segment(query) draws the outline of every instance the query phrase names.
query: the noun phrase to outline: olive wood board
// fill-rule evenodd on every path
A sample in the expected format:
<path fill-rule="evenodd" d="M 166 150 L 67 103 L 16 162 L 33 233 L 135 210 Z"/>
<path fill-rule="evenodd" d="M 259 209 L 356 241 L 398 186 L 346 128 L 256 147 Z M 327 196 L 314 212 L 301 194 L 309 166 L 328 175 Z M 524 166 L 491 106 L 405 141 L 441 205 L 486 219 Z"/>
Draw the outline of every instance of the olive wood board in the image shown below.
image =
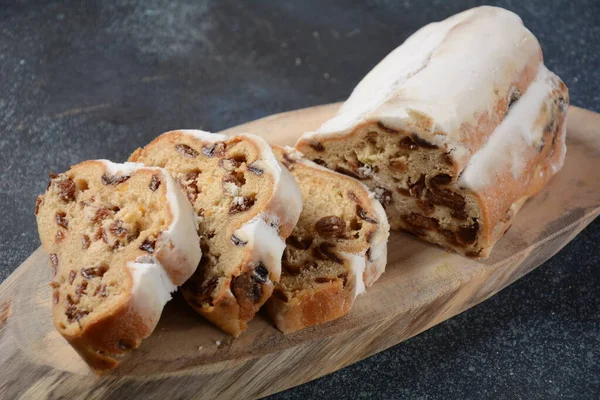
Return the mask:
<path fill-rule="evenodd" d="M 219 331 L 193 312 L 178 294 L 166 307 L 156 331 L 115 370 L 102 376 L 95 376 L 53 328 L 50 310 L 50 270 L 45 253 L 39 248 L 0 285 L 0 361 L 3 366 L 0 382 L 0 399 L 63 398 L 128 398 L 161 399 L 174 398 L 241 399 L 262 397 L 318 378 L 397 344 L 483 301 L 546 261 L 570 241 L 600 213 L 600 115 L 571 106 L 568 116 L 568 151 L 565 166 L 541 193 L 526 203 L 506 236 L 500 240 L 488 260 L 475 261 L 448 252 L 401 232 L 392 232 L 388 247 L 388 266 L 382 278 L 357 300 L 350 314 L 336 321 L 287 335 L 281 334 L 262 312 L 251 322 L 247 331 L 235 340 Z M 314 129 L 335 113 L 340 104 L 330 104 L 274 115 L 230 129 L 224 132 L 255 132 L 276 144 L 293 144 L 302 132 Z"/>

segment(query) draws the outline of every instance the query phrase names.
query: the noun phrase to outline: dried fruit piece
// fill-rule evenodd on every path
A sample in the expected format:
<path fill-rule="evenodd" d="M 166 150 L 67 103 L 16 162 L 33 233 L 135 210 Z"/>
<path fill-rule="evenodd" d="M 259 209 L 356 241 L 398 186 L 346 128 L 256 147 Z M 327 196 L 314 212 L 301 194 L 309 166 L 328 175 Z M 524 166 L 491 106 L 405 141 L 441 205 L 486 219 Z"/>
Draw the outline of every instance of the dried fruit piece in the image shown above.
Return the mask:
<path fill-rule="evenodd" d="M 114 215 L 114 212 L 110 209 L 106 207 L 100 207 L 96 212 L 93 218 L 92 217 L 92 222 L 97 223 L 101 221 Z"/>
<path fill-rule="evenodd" d="M 52 273 L 52 277 L 54 277 L 57 275 L 58 269 L 58 258 L 57 254 L 53 253 L 52 252 L 49 256 L 51 263 Z"/>
<path fill-rule="evenodd" d="M 66 313 L 69 323 L 73 322 L 78 321 L 89 314 L 89 311 L 86 310 L 75 306 L 76 305 L 71 305 L 67 307 Z"/>
<path fill-rule="evenodd" d="M 327 216 L 318 220 L 315 225 L 315 229 L 320 236 L 327 238 L 331 238 L 343 236 L 346 228 L 346 224 L 344 220 L 337 216 Z"/>
<path fill-rule="evenodd" d="M 407 197 L 411 197 L 412 195 L 409 189 L 404 188 L 400 187 L 399 187 L 396 189 L 398 193 L 402 195 Z"/>
<path fill-rule="evenodd" d="M 101 265 L 96 267 L 86 268 L 81 270 L 81 274 L 84 278 L 88 279 L 92 279 L 96 277 L 103 277 L 106 272 L 108 271 L 108 267 L 105 265 Z"/>
<path fill-rule="evenodd" d="M 62 230 L 58 229 L 55 236 L 55 243 L 59 243 L 63 241 L 65 237 L 65 236 Z"/>
<path fill-rule="evenodd" d="M 254 205 L 255 201 L 254 197 L 240 196 L 235 196 L 230 205 L 229 212 L 230 215 L 236 214 L 245 211 L 249 209 Z"/>
<path fill-rule="evenodd" d="M 53 293 L 53 303 L 57 305 L 60 299 L 60 294 L 58 290 L 54 290 Z"/>
<path fill-rule="evenodd" d="M 374 224 L 378 224 L 378 221 L 375 219 L 369 216 L 368 215 L 364 209 L 360 206 L 357 206 L 356 211 L 357 216 L 363 220 L 370 223 Z"/>
<path fill-rule="evenodd" d="M 315 258 L 322 260 L 329 260 L 339 264 L 343 264 L 343 260 L 338 257 L 339 256 L 330 249 L 335 248 L 335 244 L 326 242 L 312 248 L 312 253 Z"/>
<path fill-rule="evenodd" d="M 241 164 L 239 162 L 232 158 L 228 158 L 226 159 L 222 159 L 219 161 L 219 165 L 223 168 L 228 171 L 233 171 L 238 168 Z"/>
<path fill-rule="evenodd" d="M 416 183 L 412 184 L 409 177 L 408 183 L 409 191 L 411 196 L 418 198 L 419 198 L 424 194 L 426 190 L 425 180 L 425 176 L 423 173 L 419 178 Z"/>
<path fill-rule="evenodd" d="M 161 181 L 158 175 L 157 174 L 153 174 L 149 186 L 150 190 L 155 191 L 158 189 L 161 183 Z"/>
<path fill-rule="evenodd" d="M 415 143 L 420 147 L 430 149 L 436 149 L 439 147 L 438 146 L 434 144 L 427 141 L 416 134 L 413 134 L 412 138 Z"/>
<path fill-rule="evenodd" d="M 86 290 L 89 282 L 84 280 L 77 286 L 75 290 L 75 294 L 77 295 L 78 299 L 80 298 L 82 294 L 86 294 Z"/>
<path fill-rule="evenodd" d="M 311 246 L 313 242 L 313 238 L 307 237 L 309 238 L 299 238 L 296 236 L 291 236 L 287 237 L 286 243 L 298 249 L 303 250 L 307 250 Z"/>
<path fill-rule="evenodd" d="M 66 218 L 66 212 L 62 211 L 58 211 L 55 216 L 55 220 L 58 225 L 64 227 L 62 228 L 68 229 L 68 221 Z"/>
<path fill-rule="evenodd" d="M 97 286 L 93 294 L 91 295 L 95 296 L 99 295 L 102 297 L 107 297 L 108 295 L 107 287 L 105 284 L 101 284 Z"/>
<path fill-rule="evenodd" d="M 156 241 L 155 240 L 151 240 L 147 238 L 146 238 L 139 247 L 139 249 L 143 250 L 149 253 L 154 253 Z"/>
<path fill-rule="evenodd" d="M 419 228 L 429 230 L 435 230 L 439 228 L 439 222 L 434 218 L 426 217 L 422 215 L 417 213 L 411 212 L 410 214 L 403 216 L 403 220 L 408 224 L 415 228 Z"/>
<path fill-rule="evenodd" d="M 110 176 L 106 174 L 103 174 L 101 178 L 103 184 L 106 185 L 115 185 L 120 184 L 128 180 L 131 176 L 131 175 L 124 174 L 126 175 L 116 175 Z"/>
<path fill-rule="evenodd" d="M 200 191 L 197 180 L 199 172 L 190 172 L 179 178 L 177 182 L 184 192 L 185 192 L 188 199 L 191 203 L 195 202 Z"/>
<path fill-rule="evenodd" d="M 348 198 L 353 201 L 360 204 L 360 202 L 358 198 L 354 192 L 350 191 L 348 193 Z"/>
<path fill-rule="evenodd" d="M 100 232 L 102 241 L 107 244 L 109 243 L 109 239 L 107 234 L 105 230 L 102 228 L 100 228 Z"/>
<path fill-rule="evenodd" d="M 277 298 L 279 300 L 284 302 L 288 302 L 289 300 L 285 293 L 279 288 L 275 288 L 273 292 L 273 297 Z"/>
<path fill-rule="evenodd" d="M 232 235 L 231 238 L 231 242 L 236 246 L 237 246 L 241 247 L 246 245 L 247 243 L 247 241 L 242 241 L 244 240 L 240 239 L 234 235 Z"/>
<path fill-rule="evenodd" d="M 214 157 L 215 155 L 219 157 L 221 157 L 225 155 L 225 147 L 224 143 L 217 143 L 210 146 L 203 146 L 202 148 L 202 152 L 205 156 L 210 157 Z"/>
<path fill-rule="evenodd" d="M 74 270 L 70 270 L 68 279 L 70 284 L 72 285 L 74 280 L 76 276 L 76 271 Z"/>
<path fill-rule="evenodd" d="M 343 167 L 339 166 L 335 168 L 335 170 L 336 172 L 349 176 L 356 179 L 361 179 L 361 177 L 359 174 L 352 171 Z"/>
<path fill-rule="evenodd" d="M 393 198 L 392 193 L 390 190 L 381 187 L 377 187 L 373 190 L 374 196 L 384 207 L 385 207 L 391 204 Z"/>
<path fill-rule="evenodd" d="M 90 239 L 88 235 L 83 235 L 82 238 L 82 249 L 88 249 L 91 243 Z"/>
<path fill-rule="evenodd" d="M 117 237 L 122 238 L 126 237 L 128 233 L 128 230 L 124 227 L 123 226 L 123 221 L 119 219 L 118 219 L 111 223 L 109 227 L 109 232 L 113 235 Z"/>
<path fill-rule="evenodd" d="M 243 186 L 246 182 L 243 173 L 230 173 L 223 176 L 222 181 L 223 187 L 230 192 L 236 192 L 238 191 L 232 188 L 227 184 L 232 184 L 238 187 L 239 187 Z M 229 194 L 237 195 L 237 193 L 231 193 Z"/>
<path fill-rule="evenodd" d="M 323 145 L 319 142 L 315 141 L 311 141 L 309 144 L 309 146 L 318 152 L 323 152 L 325 149 Z"/>
<path fill-rule="evenodd" d="M 261 284 L 255 281 L 253 271 L 248 272 L 240 275 L 232 279 L 231 284 L 231 289 L 239 304 L 242 309 L 253 309 L 255 303 L 261 299 L 263 293 Z"/>
<path fill-rule="evenodd" d="M 259 262 L 255 268 L 254 271 L 255 279 L 257 282 L 264 283 L 268 280 L 269 274 L 269 272 L 262 262 Z"/>
<path fill-rule="evenodd" d="M 416 201 L 417 205 L 424 213 L 428 215 L 432 213 L 433 213 L 434 209 L 435 209 L 434 205 L 430 202 L 425 200 L 417 199 Z"/>
<path fill-rule="evenodd" d="M 201 307 L 205 304 L 211 304 L 213 300 L 213 296 L 212 295 L 218 284 L 218 278 L 213 278 L 206 280 L 203 279 L 203 277 L 197 277 L 196 279 L 192 278 L 182 285 L 188 290 L 193 293 L 192 301 L 197 307 Z M 203 259 L 205 258 L 205 254 L 203 254 Z"/>
<path fill-rule="evenodd" d="M 471 226 L 467 227 L 460 227 L 457 232 L 456 235 L 457 238 L 461 243 L 466 245 L 475 243 L 476 242 L 478 230 L 479 226 L 476 220 Z"/>
<path fill-rule="evenodd" d="M 189 146 L 185 144 L 178 144 L 175 146 L 175 150 L 184 156 L 188 158 L 196 158 L 199 154 L 198 152 Z"/>
<path fill-rule="evenodd" d="M 433 187 L 430 191 L 428 191 L 426 196 L 429 201 L 435 204 L 442 205 L 450 208 L 456 210 L 461 211 L 465 209 L 466 203 L 465 198 L 460 195 L 459 194 L 447 189 L 441 189 Z"/>
<path fill-rule="evenodd" d="M 59 191 L 58 195 L 60 199 L 66 202 L 72 201 L 75 199 L 76 187 L 75 183 L 71 179 L 67 177 L 67 178 L 57 181 L 56 185 Z"/>
<path fill-rule="evenodd" d="M 435 186 L 445 185 L 449 184 L 452 180 L 452 178 L 450 175 L 442 173 L 437 175 L 432 178 L 431 177 L 430 183 Z"/>
<path fill-rule="evenodd" d="M 253 164 L 247 165 L 247 170 L 255 174 L 256 175 L 261 175 L 265 172 L 263 170 L 252 163 Z"/>
<path fill-rule="evenodd" d="M 414 150 L 418 148 L 417 144 L 408 136 L 405 136 L 405 137 L 401 139 L 399 143 L 399 147 L 409 150 Z"/>

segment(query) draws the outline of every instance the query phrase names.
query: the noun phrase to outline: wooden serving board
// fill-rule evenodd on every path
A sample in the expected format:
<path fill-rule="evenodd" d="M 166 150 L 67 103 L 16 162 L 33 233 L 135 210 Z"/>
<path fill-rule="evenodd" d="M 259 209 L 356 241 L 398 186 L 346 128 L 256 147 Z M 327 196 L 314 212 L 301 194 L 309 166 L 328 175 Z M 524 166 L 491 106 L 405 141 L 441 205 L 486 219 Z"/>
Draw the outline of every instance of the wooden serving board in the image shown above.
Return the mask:
<path fill-rule="evenodd" d="M 0 287 L 0 361 L 3 367 L 0 379 L 0 398 L 142 398 L 147 399 L 182 398 L 256 398 L 286 389 L 324 375 L 383 350 L 425 330 L 483 301 L 538 266 L 562 248 L 600 213 L 600 115 L 571 106 L 568 117 L 568 154 L 564 168 L 539 195 L 527 203 L 517 217 L 512 228 L 498 244 L 489 260 L 474 261 L 447 252 L 400 232 L 394 232 L 390 237 L 387 271 L 366 295 L 359 296 L 352 313 L 337 321 L 284 336 L 261 314 L 251 322 L 248 331 L 234 340 L 214 328 L 188 308 L 179 295 L 167 305 L 157 330 L 114 371 L 102 377 L 95 376 L 52 327 L 50 315 L 50 272 L 45 254 L 38 248 Z M 333 115 L 339 105 L 334 104 L 279 114 L 230 129 L 226 132 L 257 132 L 275 144 L 292 144 L 301 132 L 313 129 Z"/>

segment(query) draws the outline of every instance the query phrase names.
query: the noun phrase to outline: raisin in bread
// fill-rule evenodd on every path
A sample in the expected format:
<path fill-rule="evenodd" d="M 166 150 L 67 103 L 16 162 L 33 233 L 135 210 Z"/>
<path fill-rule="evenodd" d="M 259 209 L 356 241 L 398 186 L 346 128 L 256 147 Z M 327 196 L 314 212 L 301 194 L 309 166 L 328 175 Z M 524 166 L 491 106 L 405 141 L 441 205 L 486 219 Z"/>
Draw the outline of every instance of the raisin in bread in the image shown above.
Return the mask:
<path fill-rule="evenodd" d="M 195 275 L 181 287 L 185 299 L 199 313 L 229 334 L 237 336 L 246 329 L 247 323 L 272 294 L 273 283 L 279 280 L 281 272 L 281 258 L 285 245 L 284 240 L 289 236 L 299 217 L 302 204 L 301 195 L 293 177 L 275 158 L 270 147 L 263 139 L 253 135 L 239 135 L 231 137 L 194 130 L 179 130 L 165 133 L 131 156 L 131 160 L 166 168 L 179 183 L 191 202 L 201 223 L 200 230 L 203 255 Z"/>
<path fill-rule="evenodd" d="M 372 189 L 386 208 L 392 229 L 404 228 L 429 241 L 471 257 L 488 258 L 493 246 L 511 224 L 515 215 L 526 200 L 538 192 L 563 165 L 565 154 L 566 113 L 569 97 L 565 84 L 543 65 L 541 49 L 538 42 L 516 14 L 499 8 L 479 7 L 424 27 L 391 53 L 361 81 L 333 119 L 326 122 L 316 131 L 304 134 L 296 145 L 309 159 L 359 179 Z"/>
<path fill-rule="evenodd" d="M 152 332 L 171 293 L 192 275 L 201 256 L 192 208 L 173 180 L 164 169 L 144 167 L 140 164 L 116 164 L 103 160 L 80 162 L 64 174 L 52 175 L 47 191 L 36 200 L 36 211 L 39 234 L 44 250 L 49 254 L 53 279 L 50 284 L 53 289 L 53 320 L 56 328 L 95 371 L 106 370 L 117 366 L 122 355 L 135 348 Z"/>
<path fill-rule="evenodd" d="M 359 181 L 319 166 L 303 158 L 300 153 L 289 148 L 274 147 L 274 151 L 279 160 L 292 172 L 302 192 L 303 208 L 299 221 L 287 241 L 282 263 L 282 278 L 276 285 L 273 295 L 267 304 L 267 309 L 279 330 L 286 333 L 334 320 L 348 313 L 352 308 L 355 298 L 378 279 L 385 269 L 387 257 L 387 242 L 389 227 L 385 213 L 381 205 Z"/>

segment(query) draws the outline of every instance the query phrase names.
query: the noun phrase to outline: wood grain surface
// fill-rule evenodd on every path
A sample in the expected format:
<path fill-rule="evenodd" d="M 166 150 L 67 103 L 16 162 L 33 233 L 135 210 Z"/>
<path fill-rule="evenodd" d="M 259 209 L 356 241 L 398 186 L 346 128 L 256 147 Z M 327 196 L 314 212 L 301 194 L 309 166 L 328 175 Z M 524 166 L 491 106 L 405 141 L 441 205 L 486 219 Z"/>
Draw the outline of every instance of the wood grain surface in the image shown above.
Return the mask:
<path fill-rule="evenodd" d="M 387 271 L 366 295 L 359 297 L 352 312 L 343 319 L 288 335 L 281 334 L 262 313 L 251 322 L 248 331 L 235 340 L 217 330 L 188 308 L 178 294 L 166 307 L 157 330 L 114 371 L 102 377 L 95 376 L 53 328 L 50 316 L 50 272 L 45 254 L 38 248 L 0 287 L 0 363 L 4 366 L 0 379 L 0 399 L 61 398 L 136 398 L 153 399 L 176 398 L 257 398 L 295 386 L 329 373 L 403 341 L 481 302 L 532 270 L 556 253 L 600 213 L 600 115 L 571 106 L 568 118 L 568 152 L 564 168 L 541 193 L 525 205 L 507 234 L 497 245 L 490 259 L 483 261 L 474 261 L 447 252 L 400 232 L 394 232 L 390 237 Z M 274 143 L 292 144 L 301 132 L 315 128 L 334 113 L 338 105 L 332 104 L 275 115 L 230 129 L 224 132 L 255 132 Z"/>

